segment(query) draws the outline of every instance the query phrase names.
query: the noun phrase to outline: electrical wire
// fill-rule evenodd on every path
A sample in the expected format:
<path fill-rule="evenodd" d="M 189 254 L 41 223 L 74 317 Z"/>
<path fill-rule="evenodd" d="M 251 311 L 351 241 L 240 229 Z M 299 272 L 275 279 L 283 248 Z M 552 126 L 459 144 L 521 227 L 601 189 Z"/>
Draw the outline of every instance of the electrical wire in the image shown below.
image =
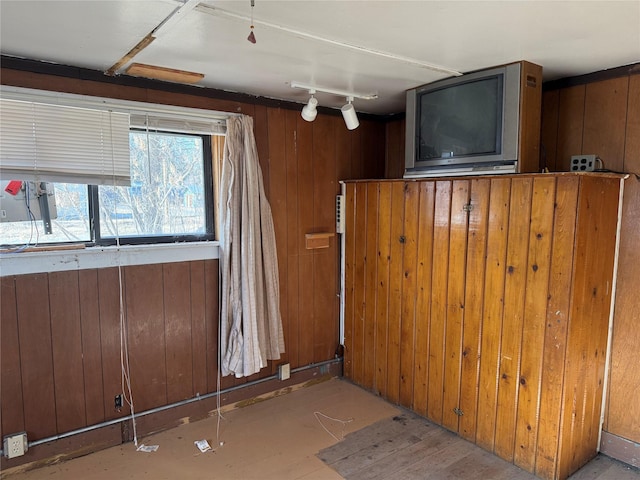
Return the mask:
<path fill-rule="evenodd" d="M 340 441 L 344 439 L 344 433 L 345 425 L 354 421 L 353 417 L 347 420 L 343 420 L 331 417 L 321 412 L 317 411 L 313 413 L 319 423 L 325 431 L 337 441 Z M 342 428 L 341 433 L 339 438 L 330 431 L 327 428 L 321 421 L 320 416 L 330 420 L 338 422 L 342 424 Z"/>
<path fill-rule="evenodd" d="M 217 445 L 216 448 L 224 445 L 224 441 L 220 441 L 220 422 L 223 417 L 221 411 L 221 370 L 222 354 L 221 350 L 222 344 L 221 338 L 222 334 L 221 324 L 221 302 L 218 300 L 218 312 L 217 316 L 218 322 L 218 339 L 217 337 L 218 345 L 217 365 L 216 408 L 217 419 L 216 424 L 216 441 Z M 218 272 L 218 299 L 222 299 L 222 270 L 219 265 Z"/>
<path fill-rule="evenodd" d="M 116 258 L 118 273 L 119 297 L 120 342 L 121 380 L 121 384 L 123 399 L 129 407 L 131 412 L 131 417 L 135 447 L 138 448 L 137 428 L 136 421 L 133 395 L 132 394 L 130 368 L 128 344 L 127 333 L 128 335 L 128 326 L 124 306 L 123 277 L 122 273 L 121 250 L 119 231 L 119 220 L 116 214 L 115 224 Z M 117 186 L 116 182 L 115 169 L 114 152 L 112 147 L 111 151 L 113 174 L 113 187 L 115 192 Z M 114 196 L 114 211 L 117 212 L 118 202 L 117 192 Z M 110 128 L 112 128 L 112 119 L 110 114 Z"/>

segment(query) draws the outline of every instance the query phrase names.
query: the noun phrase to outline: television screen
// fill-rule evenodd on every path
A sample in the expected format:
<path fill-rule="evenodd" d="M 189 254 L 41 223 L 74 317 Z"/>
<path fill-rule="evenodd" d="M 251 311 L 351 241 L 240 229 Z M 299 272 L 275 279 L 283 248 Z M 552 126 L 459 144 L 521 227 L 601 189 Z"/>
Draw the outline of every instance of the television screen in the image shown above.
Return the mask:
<path fill-rule="evenodd" d="M 419 135 L 417 158 L 421 160 L 442 159 L 471 156 L 492 155 L 501 154 L 501 137 L 503 90 L 503 75 L 497 75 L 463 83 L 447 86 L 440 89 L 426 91 L 419 95 L 418 103 Z"/>

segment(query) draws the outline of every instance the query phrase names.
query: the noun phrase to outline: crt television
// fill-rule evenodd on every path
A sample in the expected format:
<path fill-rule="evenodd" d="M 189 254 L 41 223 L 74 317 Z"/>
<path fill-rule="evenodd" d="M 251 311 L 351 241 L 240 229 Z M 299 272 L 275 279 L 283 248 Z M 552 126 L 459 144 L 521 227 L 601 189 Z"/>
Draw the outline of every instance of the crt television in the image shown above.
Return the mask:
<path fill-rule="evenodd" d="M 442 80 L 407 91 L 406 118 L 406 141 L 405 178 L 444 175 L 494 173 L 512 173 L 517 171 L 519 131 L 519 116 L 521 63 L 500 66 Z"/>

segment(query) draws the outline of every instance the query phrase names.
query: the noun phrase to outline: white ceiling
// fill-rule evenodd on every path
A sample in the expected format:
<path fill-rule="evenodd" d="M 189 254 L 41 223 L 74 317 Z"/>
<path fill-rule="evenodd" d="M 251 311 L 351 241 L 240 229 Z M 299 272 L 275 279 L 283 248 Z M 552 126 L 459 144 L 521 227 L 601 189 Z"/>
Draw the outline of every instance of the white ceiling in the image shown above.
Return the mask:
<path fill-rule="evenodd" d="M 255 0 L 254 17 L 256 45 L 246 40 L 250 30 L 251 0 L 233 1 L 200 0 L 187 3 L 177 0 L 0 0 L 0 49 L 2 54 L 106 71 L 167 18 L 171 19 L 157 31 L 156 39 L 134 58 L 134 62 L 203 73 L 202 86 L 306 103 L 308 92 L 290 87 L 291 81 L 365 94 L 378 93 L 378 100 L 354 100 L 357 111 L 384 114 L 404 112 L 404 90 L 452 75 L 430 67 L 438 67 L 462 73 L 523 59 L 543 65 L 545 81 L 640 62 L 640 0 L 624 1 L 394 1 L 285 1 Z M 320 105 L 339 108 L 346 100 L 341 96 L 317 93 Z"/>

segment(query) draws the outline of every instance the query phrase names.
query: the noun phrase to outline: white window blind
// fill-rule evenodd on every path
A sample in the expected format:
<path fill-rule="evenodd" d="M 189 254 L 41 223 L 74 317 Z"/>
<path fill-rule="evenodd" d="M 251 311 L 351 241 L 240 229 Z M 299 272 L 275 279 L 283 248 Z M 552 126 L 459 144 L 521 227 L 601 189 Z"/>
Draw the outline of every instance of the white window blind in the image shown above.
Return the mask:
<path fill-rule="evenodd" d="M 0 98 L 0 177 L 4 179 L 31 180 L 71 183 L 130 185 L 129 127 L 129 114 L 102 109 L 81 108 L 69 106 Z"/>

